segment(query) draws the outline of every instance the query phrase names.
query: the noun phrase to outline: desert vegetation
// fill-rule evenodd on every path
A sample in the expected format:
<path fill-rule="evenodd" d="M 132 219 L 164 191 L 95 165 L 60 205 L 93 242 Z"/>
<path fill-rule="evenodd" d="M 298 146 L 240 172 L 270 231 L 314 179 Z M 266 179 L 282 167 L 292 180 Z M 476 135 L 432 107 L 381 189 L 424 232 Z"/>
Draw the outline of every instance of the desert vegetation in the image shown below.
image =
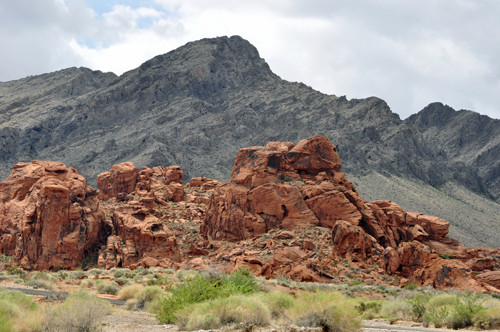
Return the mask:
<path fill-rule="evenodd" d="M 179 270 L 150 268 L 101 270 L 44 272 L 27 273 L 18 267 L 0 272 L 0 280 L 15 282 L 25 286 L 53 290 L 73 286 L 73 293 L 64 300 L 60 299 L 36 300 L 18 291 L 0 288 L 0 331 L 100 331 L 104 317 L 112 312 L 111 305 L 96 296 L 100 294 L 116 294 L 116 298 L 126 301 L 125 309 L 154 313 L 159 323 L 176 324 L 180 330 L 220 329 L 224 326 L 242 324 L 246 326 L 289 325 L 319 327 L 326 331 L 357 331 L 362 325 L 362 320 L 384 318 L 391 323 L 401 320 L 422 322 L 424 326 L 436 327 L 488 329 L 500 327 L 500 293 L 491 295 L 453 290 L 437 290 L 430 287 L 420 287 L 411 283 L 402 288 L 380 284 L 369 285 L 357 280 L 341 284 L 310 282 L 298 282 L 283 278 L 272 279 L 256 278 L 246 269 L 240 269 L 230 274 L 225 274 L 215 270 Z"/>

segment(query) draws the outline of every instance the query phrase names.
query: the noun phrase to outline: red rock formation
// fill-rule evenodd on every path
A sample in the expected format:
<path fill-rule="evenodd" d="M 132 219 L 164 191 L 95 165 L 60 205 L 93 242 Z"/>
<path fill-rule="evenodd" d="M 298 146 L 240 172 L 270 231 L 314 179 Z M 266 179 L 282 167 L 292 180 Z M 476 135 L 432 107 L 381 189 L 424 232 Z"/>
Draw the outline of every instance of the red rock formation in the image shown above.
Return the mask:
<path fill-rule="evenodd" d="M 169 166 L 164 168 L 160 166 L 149 168 L 144 166 L 140 172 L 132 162 L 125 162 L 111 167 L 110 171 L 99 174 L 97 178 L 97 182 L 99 198 L 103 200 L 107 200 L 135 192 L 141 197 L 149 193 L 152 197 L 156 196 L 160 204 L 165 201 L 173 201 L 177 202 L 183 200 L 184 194 L 182 183 L 183 172 L 179 166 Z"/>
<path fill-rule="evenodd" d="M 103 268 L 122 267 L 128 267 L 136 265 L 139 261 L 149 258 L 155 259 L 159 262 L 164 258 L 177 262 L 181 262 L 181 255 L 174 235 L 162 221 L 150 214 L 150 210 L 145 208 L 139 204 L 135 205 L 128 205 L 115 209 L 112 217 L 115 235 L 109 237 L 107 245 L 99 254 L 98 265 Z"/>
<path fill-rule="evenodd" d="M 196 178 L 192 178 L 189 184 L 190 187 L 199 187 L 203 190 L 213 190 L 213 189 L 222 184 L 217 180 L 213 179 L 209 179 L 205 177 L 198 177 Z"/>
<path fill-rule="evenodd" d="M 323 136 L 315 136 L 300 142 L 297 146 L 290 142 L 271 142 L 265 147 L 254 147 L 241 149 L 236 157 L 230 183 L 215 188 L 210 199 L 203 223 L 200 228 L 201 235 L 208 240 L 239 241 L 254 238 L 276 228 L 299 232 L 314 226 L 332 229 L 332 247 L 329 259 L 334 262 L 346 258 L 352 264 L 364 268 L 369 264 L 377 264 L 390 274 L 398 275 L 404 280 L 441 288 L 457 287 L 481 290 L 483 286 L 474 280 L 472 270 L 495 266 L 499 262 L 491 259 L 478 260 L 480 254 L 493 254 L 484 250 L 473 250 L 463 247 L 457 241 L 447 237 L 449 222 L 439 218 L 412 212 L 407 213 L 398 205 L 389 201 L 375 201 L 370 203 L 363 201 L 353 184 L 345 179 L 344 173 L 340 172 L 341 163 L 334 146 Z M 288 246 L 277 248 L 269 265 L 265 268 L 267 276 L 283 273 L 298 280 L 317 280 L 316 276 L 333 278 L 334 267 L 325 266 L 325 259 L 296 254 L 299 245 L 306 249 L 305 242 L 292 242 Z M 264 269 L 264 263 L 252 263 L 247 259 L 237 257 L 236 261 L 257 271 Z M 262 244 L 264 250 L 275 250 L 276 243 L 272 238 Z M 486 274 L 483 279 L 490 289 L 497 284 Z M 316 248 L 308 244 L 307 248 Z"/>
<path fill-rule="evenodd" d="M 134 191 L 139 171 L 132 162 L 127 162 L 112 166 L 110 171 L 99 174 L 97 178 L 98 193 L 100 200 L 107 200 L 113 197 L 120 193 L 130 193 Z"/>
<path fill-rule="evenodd" d="M 14 166 L 11 175 L 0 186 L 0 250 L 2 254 L 14 256 L 21 266 L 26 269 L 46 270 L 61 269 L 73 269 L 87 256 L 97 249 L 106 240 L 106 234 L 104 213 L 100 211 L 95 189 L 88 186 L 85 178 L 74 169 L 59 162 L 41 161 L 34 161 L 30 163 L 19 163 Z"/>

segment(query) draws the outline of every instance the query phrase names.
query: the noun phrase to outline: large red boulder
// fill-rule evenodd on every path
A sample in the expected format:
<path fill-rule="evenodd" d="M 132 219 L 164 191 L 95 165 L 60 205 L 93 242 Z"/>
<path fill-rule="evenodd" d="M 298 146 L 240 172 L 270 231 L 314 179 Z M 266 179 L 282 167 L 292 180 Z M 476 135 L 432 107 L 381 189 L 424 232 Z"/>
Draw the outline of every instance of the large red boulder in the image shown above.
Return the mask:
<path fill-rule="evenodd" d="M 43 161 L 34 161 L 30 163 L 19 163 L 14 166 L 11 175 L 0 186 L 0 252 L 5 255 L 14 256 L 23 268 L 41 270 L 73 269 L 87 256 L 95 252 L 106 240 L 107 233 L 104 213 L 99 210 L 99 202 L 96 196 L 96 190 L 88 185 L 85 178 L 74 169 L 59 162 Z"/>
<path fill-rule="evenodd" d="M 120 193 L 130 193 L 134 191 L 139 173 L 139 171 L 132 162 L 125 162 L 111 167 L 110 171 L 102 173 L 97 176 L 97 183 L 99 198 L 102 200 L 107 200 L 114 197 Z"/>

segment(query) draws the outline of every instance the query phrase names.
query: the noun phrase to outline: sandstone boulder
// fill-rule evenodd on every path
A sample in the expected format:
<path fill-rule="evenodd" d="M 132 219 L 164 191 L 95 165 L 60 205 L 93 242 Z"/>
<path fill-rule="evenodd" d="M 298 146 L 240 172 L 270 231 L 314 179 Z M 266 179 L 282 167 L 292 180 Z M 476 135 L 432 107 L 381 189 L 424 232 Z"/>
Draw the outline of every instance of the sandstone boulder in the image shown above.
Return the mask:
<path fill-rule="evenodd" d="M 0 197 L 2 201 L 0 205 L 0 252 L 6 255 L 15 256 L 22 268 L 40 270 L 73 269 L 87 256 L 97 251 L 100 245 L 104 243 L 109 231 L 106 226 L 104 213 L 99 210 L 99 202 L 96 196 L 96 190 L 87 185 L 86 179 L 74 169 L 59 162 L 41 161 L 34 161 L 30 163 L 22 163 L 16 164 L 9 178 L 4 182 L 0 184 Z"/>
<path fill-rule="evenodd" d="M 214 179 L 209 179 L 205 177 L 199 177 L 195 178 L 192 178 L 189 184 L 190 187 L 200 187 L 200 189 L 205 190 L 213 190 L 213 189 L 221 184 L 218 180 Z"/>
<path fill-rule="evenodd" d="M 422 227 L 429 236 L 430 239 L 435 240 L 443 239 L 448 233 L 449 229 L 449 222 L 437 217 L 427 215 L 420 213 L 412 212 L 408 212 L 406 221 L 408 225 L 418 225 Z"/>
<path fill-rule="evenodd" d="M 99 174 L 97 178 L 97 183 L 99 198 L 102 200 L 107 200 L 114 197 L 120 193 L 130 193 L 134 191 L 139 173 L 139 171 L 132 162 L 125 162 L 111 167 L 110 171 Z"/>
<path fill-rule="evenodd" d="M 112 218 L 115 234 L 109 237 L 107 245 L 99 254 L 99 266 L 103 268 L 122 267 L 128 267 L 133 265 L 147 257 L 153 258 L 159 261 L 166 258 L 176 262 L 181 262 L 181 254 L 175 236 L 161 220 L 150 214 L 150 210 L 140 206 L 142 205 L 130 206 L 127 205 L 114 210 Z"/>
<path fill-rule="evenodd" d="M 332 235 L 333 249 L 333 253 L 337 254 L 341 257 L 347 257 L 348 260 L 353 261 L 363 261 L 372 254 L 372 241 L 369 235 L 360 227 L 349 223 L 343 220 L 338 220 L 333 228 Z"/>
<path fill-rule="evenodd" d="M 500 271 L 490 271 L 482 273 L 481 273 L 476 276 L 477 280 L 478 281 L 489 285 L 494 287 L 498 289 L 500 289 Z"/>

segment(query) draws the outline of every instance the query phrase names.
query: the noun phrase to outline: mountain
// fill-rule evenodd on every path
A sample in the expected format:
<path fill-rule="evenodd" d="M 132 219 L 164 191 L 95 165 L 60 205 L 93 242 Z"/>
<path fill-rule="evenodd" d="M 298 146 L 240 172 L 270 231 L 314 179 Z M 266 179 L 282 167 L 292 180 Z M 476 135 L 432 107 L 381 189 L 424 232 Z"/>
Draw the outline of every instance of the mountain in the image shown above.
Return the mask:
<path fill-rule="evenodd" d="M 298 141 L 316 134 L 326 135 L 337 147 L 343 162 L 342 169 L 363 179 L 372 172 L 387 177 L 395 177 L 440 188 L 452 184 L 484 197 L 496 208 L 500 199 L 500 160 L 500 121 L 468 111 L 457 111 L 439 103 L 430 104 L 425 109 L 403 121 L 380 98 L 353 99 L 320 93 L 301 83 L 287 82 L 272 72 L 255 47 L 239 36 L 198 40 L 147 61 L 139 67 L 120 76 L 82 68 L 71 68 L 48 74 L 0 83 L 0 180 L 4 180 L 15 163 L 34 159 L 59 161 L 76 168 L 95 186 L 98 174 L 121 162 L 132 161 L 137 166 L 180 165 L 187 181 L 192 177 L 201 176 L 228 181 L 236 152 L 243 147 L 266 144 L 270 141 Z M 400 193 L 395 191 L 388 194 L 397 203 Z M 496 246 L 491 242 L 474 245 Z M 361 191 L 364 183 L 357 181 Z M 437 215 L 449 220 L 446 215 Z"/>

